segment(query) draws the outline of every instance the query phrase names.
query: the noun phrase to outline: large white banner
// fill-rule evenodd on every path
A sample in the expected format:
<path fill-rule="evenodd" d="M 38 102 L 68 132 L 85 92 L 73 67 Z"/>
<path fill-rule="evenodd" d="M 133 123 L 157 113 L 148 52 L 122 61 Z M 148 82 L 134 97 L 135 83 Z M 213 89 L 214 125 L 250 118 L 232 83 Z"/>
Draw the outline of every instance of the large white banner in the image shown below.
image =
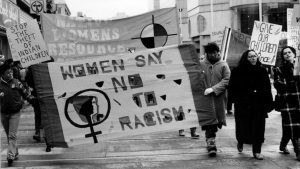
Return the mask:
<path fill-rule="evenodd" d="M 249 45 L 249 49 L 251 49 L 255 51 L 258 55 L 262 64 L 271 65 L 275 65 L 276 57 L 280 39 L 281 39 L 281 34 L 282 26 L 280 25 L 269 23 L 257 21 L 255 21 L 252 33 L 251 40 Z"/>
<path fill-rule="evenodd" d="M 51 134 L 63 133 L 63 140 L 70 146 L 77 144 L 93 142 L 96 143 L 100 140 L 115 138 L 125 136 L 170 130 L 175 130 L 199 126 L 198 117 L 194 98 L 204 94 L 199 92 L 193 92 L 192 87 L 194 82 L 194 87 L 199 83 L 199 79 L 196 66 L 197 57 L 195 50 L 189 51 L 190 47 L 183 47 L 180 50 L 176 47 L 158 48 L 130 54 L 109 56 L 105 56 L 89 59 L 60 63 L 49 63 L 47 68 L 48 72 L 44 70 L 40 71 L 47 74 L 39 75 L 38 90 L 43 103 L 46 98 L 53 99 L 55 103 L 52 111 L 51 109 L 51 101 L 46 101 L 48 105 L 46 111 L 50 110 L 45 121 L 55 118 L 54 117 L 57 110 L 59 118 L 55 123 L 51 122 L 45 122 L 45 128 L 46 132 L 53 131 L 48 129 L 51 125 L 59 125 L 53 129 L 62 128 L 62 132 L 58 131 Z M 51 81 L 44 80 L 48 76 L 50 76 Z M 187 51 L 182 55 L 182 50 Z M 193 59 L 190 53 L 193 53 Z M 196 88 L 200 88 L 199 84 Z"/>

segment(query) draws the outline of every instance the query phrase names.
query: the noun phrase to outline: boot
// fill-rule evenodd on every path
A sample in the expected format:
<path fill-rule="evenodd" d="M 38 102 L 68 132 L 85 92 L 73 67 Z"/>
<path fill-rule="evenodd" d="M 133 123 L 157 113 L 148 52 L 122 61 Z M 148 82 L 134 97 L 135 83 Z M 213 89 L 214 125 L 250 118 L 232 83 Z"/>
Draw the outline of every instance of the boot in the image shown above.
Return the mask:
<path fill-rule="evenodd" d="M 11 167 L 13 162 L 13 159 L 7 158 L 8 167 Z"/>
<path fill-rule="evenodd" d="M 240 151 L 240 154 L 243 150 L 243 143 L 238 142 L 237 145 L 237 149 L 239 153 Z"/>
<path fill-rule="evenodd" d="M 279 149 L 282 153 L 283 154 L 290 154 L 290 153 L 286 146 L 284 147 L 285 146 L 280 146 Z"/>
<path fill-rule="evenodd" d="M 287 139 L 287 138 L 283 136 L 280 142 L 279 150 L 280 150 L 282 154 L 290 154 L 289 150 L 287 149 L 287 145 L 289 141 L 289 139 Z"/>
<path fill-rule="evenodd" d="M 296 155 L 297 160 L 300 161 L 300 139 L 292 139 L 292 142 L 294 147 L 294 151 Z"/>
<path fill-rule="evenodd" d="M 51 148 L 53 148 L 53 146 L 51 146 L 48 142 L 46 137 L 44 137 L 44 138 L 46 145 L 46 150 L 44 151 L 49 152 L 51 152 Z"/>
<path fill-rule="evenodd" d="M 41 138 L 40 133 L 39 131 L 36 131 L 34 137 L 33 135 L 33 139 L 37 141 L 37 142 L 41 142 Z"/>
<path fill-rule="evenodd" d="M 213 138 L 208 138 L 206 139 L 207 145 L 208 155 L 211 157 L 215 157 L 217 152 L 217 148 L 215 142 L 215 137 L 211 137 Z"/>
<path fill-rule="evenodd" d="M 179 130 L 179 136 L 186 136 L 184 134 L 184 130 Z"/>
<path fill-rule="evenodd" d="M 199 138 L 199 136 L 200 135 L 196 134 L 196 128 L 190 128 L 191 136 L 193 138 Z"/>

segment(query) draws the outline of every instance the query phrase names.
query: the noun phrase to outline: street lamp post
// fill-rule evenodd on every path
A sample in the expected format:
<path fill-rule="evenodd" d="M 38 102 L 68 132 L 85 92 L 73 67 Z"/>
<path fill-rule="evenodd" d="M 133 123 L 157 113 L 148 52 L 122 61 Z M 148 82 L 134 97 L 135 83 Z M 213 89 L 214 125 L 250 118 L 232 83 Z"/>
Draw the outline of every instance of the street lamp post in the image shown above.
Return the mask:
<path fill-rule="evenodd" d="M 213 20 L 214 22 L 213 11 L 213 0 L 210 0 L 210 8 L 211 22 L 211 37 L 209 38 L 212 38 L 212 35 L 214 23 Z"/>

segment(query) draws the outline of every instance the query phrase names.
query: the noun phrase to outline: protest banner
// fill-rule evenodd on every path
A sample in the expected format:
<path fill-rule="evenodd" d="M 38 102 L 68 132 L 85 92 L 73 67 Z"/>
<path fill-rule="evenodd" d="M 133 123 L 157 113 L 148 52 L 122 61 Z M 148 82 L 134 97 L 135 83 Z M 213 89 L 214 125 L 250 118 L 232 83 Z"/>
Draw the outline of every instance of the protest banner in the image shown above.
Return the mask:
<path fill-rule="evenodd" d="M 293 9 L 291 8 L 287 8 L 287 37 L 288 35 L 287 40 L 287 44 L 290 46 L 294 47 L 296 50 L 297 55 L 299 55 L 300 49 L 299 43 L 300 27 L 298 26 L 292 26 L 291 22 L 292 22 Z"/>
<path fill-rule="evenodd" d="M 221 55 L 223 60 L 227 60 L 226 61 L 230 67 L 235 67 L 237 66 L 243 52 L 246 51 L 249 47 L 250 39 L 251 39 L 250 35 L 245 34 L 241 32 L 228 27 L 226 27 L 224 33 L 224 37 L 222 41 L 222 49 L 221 51 L 222 55 Z"/>
<path fill-rule="evenodd" d="M 282 26 L 280 25 L 269 23 L 257 21 L 255 21 L 254 24 L 251 39 L 249 45 L 249 49 L 253 50 L 257 53 L 262 64 L 271 65 L 275 65 L 277 53 L 278 48 L 280 39 L 282 34 L 281 35 Z"/>
<path fill-rule="evenodd" d="M 294 67 L 293 71 L 293 75 L 296 76 L 300 76 L 300 56 L 297 56 L 295 59 Z"/>
<path fill-rule="evenodd" d="M 204 82 L 205 77 L 200 75 L 201 69 L 199 60 L 197 56 L 196 50 L 193 45 L 184 45 L 180 46 L 171 46 L 146 50 L 133 53 L 128 53 L 121 55 L 103 56 L 95 58 L 60 63 L 56 62 L 45 64 L 33 65 L 33 73 L 38 95 L 40 99 L 41 103 L 42 118 L 47 139 L 52 145 L 56 146 L 67 147 L 79 144 L 94 143 L 103 140 L 116 138 L 127 136 L 187 128 L 199 126 L 198 115 L 197 110 L 208 111 L 214 111 L 206 104 L 210 97 L 204 96 L 204 91 L 207 87 Z M 207 114 L 200 119 L 212 118 Z"/>
<path fill-rule="evenodd" d="M 47 47 L 44 41 L 37 22 L 36 20 L 30 20 L 30 21 L 15 25 L 12 26 L 6 29 L 6 32 L 9 40 L 11 51 L 14 51 L 14 54 L 12 56 L 14 61 L 20 61 L 20 62 L 23 67 L 27 67 L 34 64 L 40 63 L 44 61 L 50 60 L 50 57 L 48 52 Z"/>
<path fill-rule="evenodd" d="M 294 4 L 292 17 L 291 24 L 293 26 L 300 26 L 300 5 L 298 4 Z"/>
<path fill-rule="evenodd" d="M 221 50 L 222 46 L 222 41 L 224 33 L 224 29 L 221 30 L 215 31 L 214 30 L 211 34 L 211 41 L 216 43 L 219 47 Z"/>
<path fill-rule="evenodd" d="M 80 59 L 120 53 L 125 53 L 170 45 L 179 44 L 179 39 L 178 16 L 176 8 L 166 8 L 153 11 L 143 14 L 131 17 L 115 20 L 95 20 L 79 17 L 72 17 L 60 15 L 46 14 L 41 14 L 42 18 L 42 27 L 44 38 L 48 46 L 49 52 L 56 62 L 61 62 Z"/>
<path fill-rule="evenodd" d="M 293 74 L 296 76 L 300 76 L 300 43 L 299 45 L 300 40 L 299 37 L 300 39 L 299 33 L 300 35 L 300 6 L 299 4 L 295 4 L 293 9 L 287 9 L 287 21 L 288 39 L 288 45 L 294 47 L 296 50 L 297 56 L 295 60 Z M 289 18 L 292 12 L 292 16 L 289 20 Z"/>

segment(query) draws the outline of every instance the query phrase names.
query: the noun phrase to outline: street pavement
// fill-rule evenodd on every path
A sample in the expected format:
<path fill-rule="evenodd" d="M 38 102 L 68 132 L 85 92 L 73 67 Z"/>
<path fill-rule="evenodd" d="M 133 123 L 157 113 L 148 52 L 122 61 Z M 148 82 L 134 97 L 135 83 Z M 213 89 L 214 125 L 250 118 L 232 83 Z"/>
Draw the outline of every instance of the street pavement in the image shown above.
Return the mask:
<path fill-rule="evenodd" d="M 239 154 L 236 148 L 234 116 L 227 116 L 227 126 L 222 128 L 217 134 L 217 142 L 218 152 L 216 157 L 212 158 L 208 157 L 206 147 L 204 132 L 198 128 L 197 131 L 200 135 L 200 139 L 191 139 L 189 129 L 185 130 L 186 137 L 178 137 L 178 131 L 171 131 L 159 133 L 147 134 L 131 137 L 133 136 L 98 143 L 94 144 L 82 145 L 70 148 L 53 148 L 51 152 L 46 152 L 44 142 L 40 143 L 35 142 L 32 138 L 34 131 L 34 119 L 32 107 L 27 105 L 22 111 L 18 136 L 19 151 L 20 155 L 19 159 L 13 162 L 13 167 L 8 168 L 21 169 L 57 169 L 61 168 L 66 169 L 138 169 L 253 169 L 300 169 L 300 162 L 296 161 L 291 142 L 289 143 L 288 148 L 292 154 L 288 155 L 281 154 L 278 149 L 281 136 L 281 116 L 279 112 L 274 111 L 269 114 L 266 126 L 265 142 L 262 149 L 262 153 L 264 156 L 264 160 L 257 160 L 253 158 L 251 145 L 244 145 L 244 151 Z M 7 148 L 7 143 L 5 134 L 1 127 L 1 168 L 7 168 L 6 154 Z"/>

